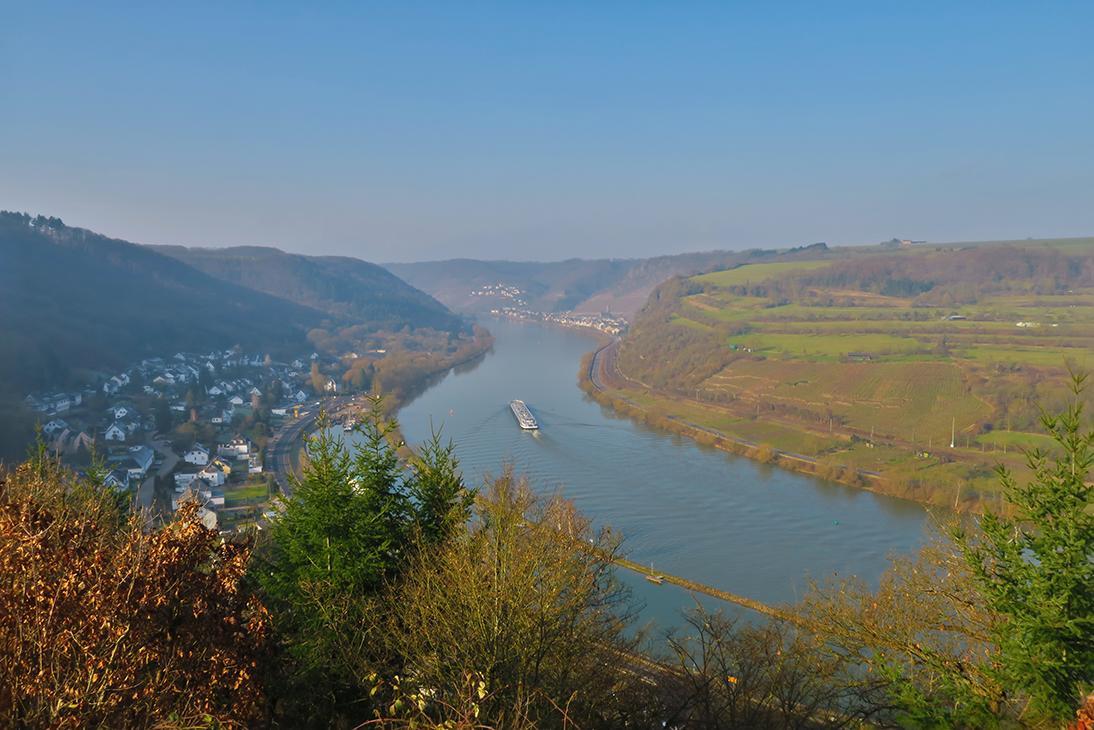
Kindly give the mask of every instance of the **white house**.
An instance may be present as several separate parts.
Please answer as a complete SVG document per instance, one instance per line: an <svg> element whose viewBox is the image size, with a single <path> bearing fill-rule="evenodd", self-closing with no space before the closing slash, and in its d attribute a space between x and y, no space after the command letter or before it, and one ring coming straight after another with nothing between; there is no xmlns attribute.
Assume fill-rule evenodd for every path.
<svg viewBox="0 0 1094 730"><path fill-rule="evenodd" d="M243 438L238 436L229 441L218 445L217 451L219 455L237 458L245 458L250 452L250 442Z"/></svg>
<svg viewBox="0 0 1094 730"><path fill-rule="evenodd" d="M198 477L213 486L222 486L226 481L226 474L220 469L211 464L202 469Z"/></svg>
<svg viewBox="0 0 1094 730"><path fill-rule="evenodd" d="M261 391L256 387L251 387L249 391L248 390L249 395L254 396L261 396Z"/></svg>
<svg viewBox="0 0 1094 730"><path fill-rule="evenodd" d="M104 434L104 439L108 441L125 441L127 436L127 432L119 423L115 422L109 427L107 429Z"/></svg>
<svg viewBox="0 0 1094 730"><path fill-rule="evenodd" d="M200 466L208 465L210 454L209 450L199 443L195 443L188 452L184 455L183 459L188 463Z"/></svg>
<svg viewBox="0 0 1094 730"><path fill-rule="evenodd" d="M147 446L142 445L138 446L133 446L129 448L129 456L141 469L141 474L142 478L148 472L152 465L154 460L154 451Z"/></svg>
<svg viewBox="0 0 1094 730"><path fill-rule="evenodd" d="M238 395L233 395L228 401L234 406L241 406L245 403L242 397Z"/></svg>
<svg viewBox="0 0 1094 730"><path fill-rule="evenodd" d="M59 394L54 396L51 402L51 413L62 413L68 411L73 405L71 398L65 394Z"/></svg>
<svg viewBox="0 0 1094 730"><path fill-rule="evenodd" d="M190 485L198 476L198 472L179 472L174 475L175 487L176 491L181 491Z"/></svg>
<svg viewBox="0 0 1094 730"><path fill-rule="evenodd" d="M219 385L214 385L207 389L207 394L215 396L219 396L224 394L224 392Z"/></svg>
<svg viewBox="0 0 1094 730"><path fill-rule="evenodd" d="M144 471L138 463L130 458L128 458L123 461L119 462L118 470L125 470L128 474L128 478L131 483L140 481L144 476Z"/></svg>
<svg viewBox="0 0 1094 730"><path fill-rule="evenodd" d="M200 497L204 500L204 506L216 506L223 507L225 504L225 496L222 490L207 488L202 488L199 486Z"/></svg>
<svg viewBox="0 0 1094 730"><path fill-rule="evenodd" d="M104 480L104 484L118 489L129 489L129 473L124 469L114 469L105 476Z"/></svg>

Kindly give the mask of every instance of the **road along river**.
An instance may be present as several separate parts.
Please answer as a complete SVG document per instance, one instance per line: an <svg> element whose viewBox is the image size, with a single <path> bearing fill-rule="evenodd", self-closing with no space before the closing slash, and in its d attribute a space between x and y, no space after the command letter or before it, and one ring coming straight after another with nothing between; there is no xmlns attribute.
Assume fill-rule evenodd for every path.
<svg viewBox="0 0 1094 730"><path fill-rule="evenodd" d="M922 506L766 466L633 423L589 400L576 384L581 356L596 347L596 340L577 331L495 320L488 325L497 338L492 352L476 363L454 370L400 410L399 419L408 442L419 443L436 427L455 442L466 480L474 485L509 462L541 492L560 490L598 524L608 524L625 535L624 550L633 561L770 604L793 601L803 593L809 578L856 574L873 582L886 567L888 555L916 550L927 536L928 517ZM693 606L696 600L678 586L652 584L629 571L619 571L644 606L643 617L665 627L679 624L679 610ZM540 432L522 432L507 404L514 399L525 400L541 427Z"/></svg>

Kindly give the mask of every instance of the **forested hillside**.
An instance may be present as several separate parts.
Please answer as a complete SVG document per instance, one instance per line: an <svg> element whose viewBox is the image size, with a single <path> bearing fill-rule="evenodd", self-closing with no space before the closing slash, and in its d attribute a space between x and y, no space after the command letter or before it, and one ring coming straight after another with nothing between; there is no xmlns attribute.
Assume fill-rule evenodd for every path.
<svg viewBox="0 0 1094 730"><path fill-rule="evenodd" d="M290 353L307 347L306 332L321 323L326 315L318 310L221 281L150 249L63 224L60 220L0 213L0 319L0 390L22 394L32 389L65 385L78 370L121 367L144 356L161 356L181 350L204 351L236 345L262 351Z"/></svg>
<svg viewBox="0 0 1094 730"><path fill-rule="evenodd" d="M355 258L306 256L287 253L274 248L251 246L217 249L174 246L153 246L154 250L179 260L211 276L320 310L348 324L390 329L425 327L452 332L464 331L468 326L433 297L409 285L384 268Z"/></svg>
<svg viewBox="0 0 1094 730"><path fill-rule="evenodd" d="M16 457L28 441L36 416L19 405L30 392L93 383L146 357L164 357L180 351L205 352L241 346L245 351L272 355L275 359L297 357L316 349L332 360L364 346L389 350L390 370L412 358L429 361L429 353L444 353L442 359L484 342L473 338L470 326L435 300L377 266L349 258L295 256L268 248L239 248L222 251L143 246L65 225L60 219L0 211L0 409L0 459ZM430 367L420 362L397 369L403 381L412 380ZM347 366L360 370L366 366L357 360Z"/></svg>

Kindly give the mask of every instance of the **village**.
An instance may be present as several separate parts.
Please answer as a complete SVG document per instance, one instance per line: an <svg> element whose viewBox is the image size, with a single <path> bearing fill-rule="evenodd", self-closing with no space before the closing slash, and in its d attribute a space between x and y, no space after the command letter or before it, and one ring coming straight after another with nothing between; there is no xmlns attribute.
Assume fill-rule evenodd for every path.
<svg viewBox="0 0 1094 730"><path fill-rule="evenodd" d="M616 337L626 331L628 324L624 318L606 312L598 314L581 314L570 312L539 312L521 308L511 307L490 309L491 315L515 320L526 321L546 322L564 327L593 329Z"/></svg>
<svg viewBox="0 0 1094 730"><path fill-rule="evenodd" d="M198 502L201 522L224 533L259 527L271 516L270 503L276 491L272 477L264 471L266 441L286 419L293 417L310 397L338 392L338 382L326 376L314 377L320 357L316 352L284 364L263 356L228 350L204 354L178 353L168 358L147 358L115 374L100 374L94 384L80 389L29 394L23 403L39 415L41 440L49 451L81 474L96 474L103 483L131 496L135 506L163 515L174 511L189 500Z"/></svg>

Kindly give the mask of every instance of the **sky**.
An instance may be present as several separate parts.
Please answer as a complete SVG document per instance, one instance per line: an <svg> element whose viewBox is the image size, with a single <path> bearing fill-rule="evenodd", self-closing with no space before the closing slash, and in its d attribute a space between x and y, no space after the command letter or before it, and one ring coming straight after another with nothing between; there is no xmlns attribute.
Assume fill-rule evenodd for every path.
<svg viewBox="0 0 1094 730"><path fill-rule="evenodd" d="M382 262L462 257L549 260L571 257L636 257L695 250L875 242L895 237L942 241L1094 235L1094 3L922 2L558 2L77 3L0 2L0 208L61 216L66 222L137 242L209 246L264 244L302 253L351 255Z"/></svg>

